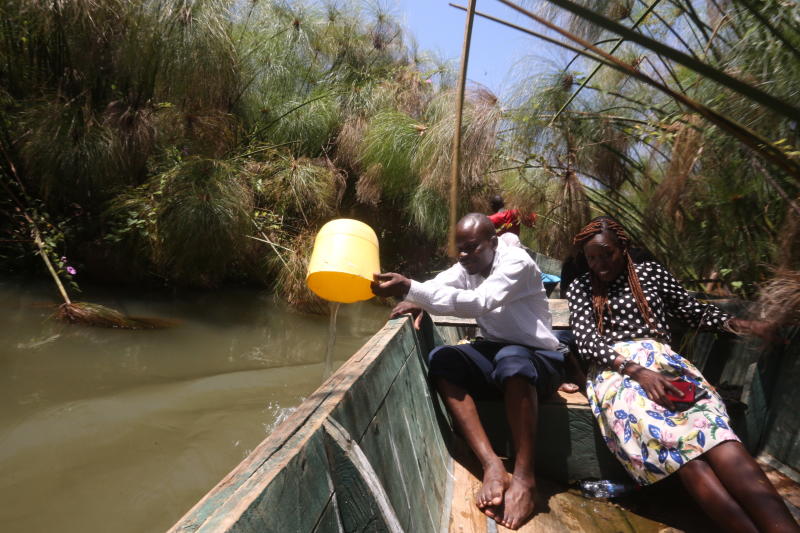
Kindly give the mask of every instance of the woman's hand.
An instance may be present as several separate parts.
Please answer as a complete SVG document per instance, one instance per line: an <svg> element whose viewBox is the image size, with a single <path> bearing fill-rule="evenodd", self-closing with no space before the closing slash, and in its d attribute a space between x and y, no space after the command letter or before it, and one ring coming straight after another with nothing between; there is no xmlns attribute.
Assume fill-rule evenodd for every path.
<svg viewBox="0 0 800 533"><path fill-rule="evenodd" d="M638 364L630 364L625 367L623 372L639 383L646 393L649 399L671 411L676 411L674 403L668 398L667 394L671 393L675 396L682 397L683 393L671 383L669 378L657 372L648 369Z"/></svg>

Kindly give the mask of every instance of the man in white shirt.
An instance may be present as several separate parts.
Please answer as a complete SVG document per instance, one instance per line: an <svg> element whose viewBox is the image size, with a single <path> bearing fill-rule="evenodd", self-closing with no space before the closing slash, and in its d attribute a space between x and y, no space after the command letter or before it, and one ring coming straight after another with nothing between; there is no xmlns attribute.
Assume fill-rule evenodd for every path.
<svg viewBox="0 0 800 533"><path fill-rule="evenodd" d="M474 213L461 218L456 229L456 242L459 254L458 263L429 281L421 283L395 273L375 274L372 291L379 296L393 296L406 299L392 310L392 318L408 312L418 317L421 308L434 314L476 318L482 337L469 344L438 347L431 352L429 373L458 427L483 466L483 485L476 499L478 508L504 526L515 530L523 525L533 513L535 492L534 461L538 398L554 393L563 379L564 349L551 332L551 318L539 268L523 249L498 242L493 223L485 215ZM516 453L513 475L509 477L500 459L493 450L478 415L474 398L503 396Z"/></svg>

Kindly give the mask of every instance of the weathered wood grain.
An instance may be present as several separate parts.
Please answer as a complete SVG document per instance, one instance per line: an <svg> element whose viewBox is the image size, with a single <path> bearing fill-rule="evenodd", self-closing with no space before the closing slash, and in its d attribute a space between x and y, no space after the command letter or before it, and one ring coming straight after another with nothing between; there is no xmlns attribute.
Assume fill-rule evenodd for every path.
<svg viewBox="0 0 800 533"><path fill-rule="evenodd" d="M402 523L411 531L424 531L437 530L442 522L441 510L447 484L449 454L441 438L442 430L437 423L426 380L414 361L409 359L406 368L402 369L388 394L382 407L376 414L361 442L363 448L381 477L386 480L387 491Z"/></svg>
<svg viewBox="0 0 800 533"><path fill-rule="evenodd" d="M444 500L452 467L445 438L451 431L449 419L443 415L441 401L431 393L426 376L425 358L421 352L432 347L435 334L416 335L406 317L389 323L331 377L284 423L210 493L173 527L173 531L229 532L262 531L347 531L369 529L439 532L443 519ZM303 512L277 512L297 508Z"/></svg>
<svg viewBox="0 0 800 533"><path fill-rule="evenodd" d="M403 533L403 529L381 481L363 451L342 426L330 418L322 424L325 432L326 452L331 469L331 475L340 517L345 531L364 531L370 529L384 530L390 533Z"/></svg>
<svg viewBox="0 0 800 533"><path fill-rule="evenodd" d="M449 533L487 533L487 516L480 511L475 503L475 498L481 486L481 481L476 477L463 465L459 461L454 461L454 478L449 527Z"/></svg>
<svg viewBox="0 0 800 533"><path fill-rule="evenodd" d="M786 333L789 344L784 347L782 354L776 354L776 365L778 369L774 390L770 396L769 413L767 420L766 433L763 450L774 458L795 471L800 472L800 412L798 398L798 383L800 383L800 327L795 327Z"/></svg>
<svg viewBox="0 0 800 533"><path fill-rule="evenodd" d="M568 304L566 299L548 299L548 302L552 318L552 327L555 329L569 328L569 311ZM472 326L476 326L476 321L472 318L463 318L451 316L443 316L437 315L433 317L435 324L444 327L457 326L461 327Z"/></svg>
<svg viewBox="0 0 800 533"><path fill-rule="evenodd" d="M661 523L635 514L607 501L586 499L565 487L542 478L537 478L536 508L532 519L516 531L523 533L595 533L599 532L628 533L665 533L672 530ZM481 472L467 459L461 458L469 468L465 467L460 461L456 461L455 466L456 483L452 501L453 513L450 520L449 533L508 533L512 531L496 523L481 513L474 503L474 496L480 490L481 480L475 475ZM508 470L512 468L511 464L506 464Z"/></svg>
<svg viewBox="0 0 800 533"><path fill-rule="evenodd" d="M335 492L325 509L317 524L312 531L312 533L344 533L344 529L339 515L338 504Z"/></svg>

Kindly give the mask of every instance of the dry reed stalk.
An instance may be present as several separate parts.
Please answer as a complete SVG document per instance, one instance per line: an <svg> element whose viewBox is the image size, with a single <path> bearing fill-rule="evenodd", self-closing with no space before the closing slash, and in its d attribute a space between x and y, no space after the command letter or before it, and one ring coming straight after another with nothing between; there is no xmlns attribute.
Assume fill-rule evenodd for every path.
<svg viewBox="0 0 800 533"><path fill-rule="evenodd" d="M314 294L307 286L305 278L311 253L313 249L317 228L307 228L292 239L292 247L291 251L283 255L286 262L285 267L279 270L276 286L281 297L294 308L306 312L323 315L329 312L328 303Z"/></svg>
<svg viewBox="0 0 800 533"><path fill-rule="evenodd" d="M205 112L187 113L183 116L183 123L185 134L191 140L194 150L204 155L221 158L236 145L238 124L236 119L232 114L214 110L203 111Z"/></svg>
<svg viewBox="0 0 800 533"><path fill-rule="evenodd" d="M71 324L110 328L135 330L148 329L161 329L175 326L178 322L170 320L127 316L113 309L101 305L84 302L72 302L59 305L53 316L57 320Z"/></svg>
<svg viewBox="0 0 800 533"><path fill-rule="evenodd" d="M589 205L584 187L576 172L570 170L565 173L563 186L561 190L562 218L563 223L560 228L560 237L556 242L552 252L556 258L566 257L572 252L572 239L590 218Z"/></svg>
<svg viewBox="0 0 800 533"><path fill-rule="evenodd" d="M777 269L773 279L761 285L756 307L760 315L779 326L794 325L800 325L800 271L787 269Z"/></svg>
<svg viewBox="0 0 800 533"><path fill-rule="evenodd" d="M790 208L787 212L786 218L782 227L778 235L778 259L777 263L780 268L797 268L800 263L800 231L800 215L795 210ZM798 197L795 203L800 203L800 197Z"/></svg>
<svg viewBox="0 0 800 533"><path fill-rule="evenodd" d="M413 117L421 117L429 101L432 92L428 84L421 81L419 72L411 69L401 69L395 77L392 84L393 90L393 98L399 110Z"/></svg>
<svg viewBox="0 0 800 533"><path fill-rule="evenodd" d="M462 149L465 155L462 163L463 175L469 180L467 184L472 187L483 185L484 176L495 156L498 129L502 115L497 96L486 87L475 85L468 92L468 125L462 143Z"/></svg>
<svg viewBox="0 0 800 533"><path fill-rule="evenodd" d="M313 163L320 167L327 169L331 180L334 192L332 208L335 209L339 207L346 191L347 181L348 174L343 170L337 167L331 159L326 154L324 157L314 158Z"/></svg>
<svg viewBox="0 0 800 533"><path fill-rule="evenodd" d="M606 186L613 190L617 190L629 178L629 168L621 158L619 154L627 154L630 144L630 137L614 126L611 121L603 119L600 124L599 139L592 145L588 158L594 175L602 178Z"/></svg>
<svg viewBox="0 0 800 533"><path fill-rule="evenodd" d="M541 252L556 258L562 258L570 256L573 252L572 239L580 230L590 218L589 203L583 186L575 171L568 170L559 177L557 188L549 194L550 198L545 204L551 206L548 212L540 213L537 221L536 232L538 242L543 244Z"/></svg>
<svg viewBox="0 0 800 533"><path fill-rule="evenodd" d="M152 151L157 141L157 133L155 112L152 107L137 108L127 105L121 101L116 100L109 103L100 118L103 125L115 133L114 138L115 142L119 147L118 151L124 157L130 160L138 160L137 163L143 167L146 163L147 157Z"/></svg>
<svg viewBox="0 0 800 533"><path fill-rule="evenodd" d="M486 182L486 174L495 158L498 126L502 117L497 97L483 86L474 86L469 89L465 98L464 115L462 130L459 181L459 191L466 192L481 188ZM415 166L419 169L422 183L425 187L443 194L449 191L452 153L448 148L452 146L456 119L452 109L454 105L452 92L444 94L445 101L442 111L442 116L419 134L424 134L418 151L415 155Z"/></svg>
<svg viewBox="0 0 800 533"><path fill-rule="evenodd" d="M360 168L361 147L367 130L367 121L364 117L356 116L347 119L342 126L337 136L335 144L336 148L335 161L339 164L357 172Z"/></svg>
<svg viewBox="0 0 800 533"><path fill-rule="evenodd" d="M699 129L701 121L700 116L692 115L677 127L677 132L672 146L670 164L664 177L656 189L652 199L654 209L662 212L670 218L675 218L681 200L689 185L693 167L700 156L703 148L703 132Z"/></svg>
<svg viewBox="0 0 800 533"><path fill-rule="evenodd" d="M356 195L359 202L376 207L380 203L382 190L381 191L380 180L381 168L379 164L371 165L364 173L363 171L356 184Z"/></svg>
<svg viewBox="0 0 800 533"><path fill-rule="evenodd" d="M39 255L52 278L63 300L53 315L56 319L70 323L99 327L109 327L129 329L152 329L168 327L175 324L164 320L128 317L117 311L101 305L82 302L73 302L52 263L37 223L28 212L24 204L5 182L0 181L0 185L17 206L24 219L28 225ZM18 185L21 191L25 194L25 189L20 179L13 161L9 157L5 150L0 146L7 163L11 175Z"/></svg>

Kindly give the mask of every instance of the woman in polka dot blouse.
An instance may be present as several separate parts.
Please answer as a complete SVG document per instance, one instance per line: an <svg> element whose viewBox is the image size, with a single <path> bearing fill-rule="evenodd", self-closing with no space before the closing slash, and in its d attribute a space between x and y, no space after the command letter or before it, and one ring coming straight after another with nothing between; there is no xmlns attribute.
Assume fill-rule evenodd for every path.
<svg viewBox="0 0 800 533"><path fill-rule="evenodd" d="M660 264L650 261L635 265L628 254L630 240L622 227L610 217L599 217L584 228L573 240L586 256L589 272L575 279L567 291L572 323L579 354L590 363L587 384L587 397L606 443L631 476L641 485L651 484L677 472L687 489L701 504L705 511L727 531L799 531L797 525L780 497L731 429L725 406L713 388L692 364L671 350L667 314L694 327L710 329L732 329L765 337L770 335L769 324L733 318L711 305L700 303L690 296ZM669 381L680 378L695 385L706 396L689 405L672 402L667 394L681 397L681 391Z"/></svg>

